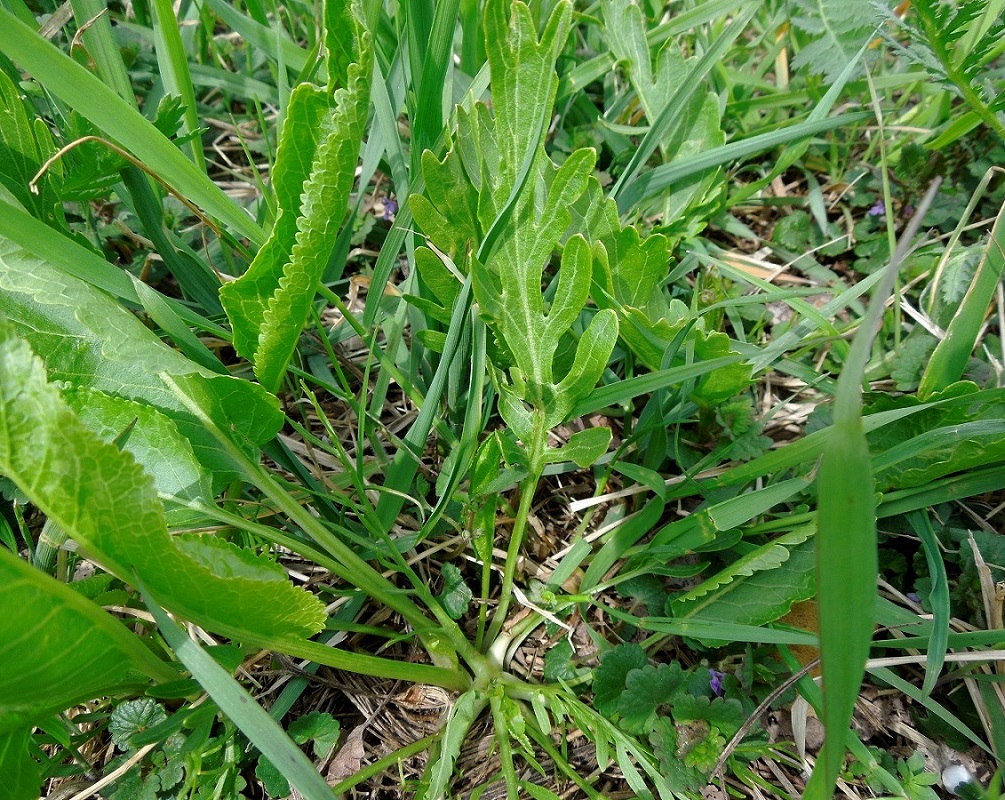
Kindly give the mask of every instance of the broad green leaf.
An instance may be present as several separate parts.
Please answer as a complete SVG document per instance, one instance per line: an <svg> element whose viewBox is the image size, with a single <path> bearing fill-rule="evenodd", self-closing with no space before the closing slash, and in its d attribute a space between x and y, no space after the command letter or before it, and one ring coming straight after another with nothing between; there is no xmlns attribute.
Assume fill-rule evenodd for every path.
<svg viewBox="0 0 1005 800"><path fill-rule="evenodd" d="M104 441L84 426L46 376L43 365L24 341L15 338L13 326L4 320L0 330L0 471L16 484L94 560L129 584L140 575L172 610L212 630L240 639L243 631L255 636L309 636L320 630L324 620L323 606L315 597L290 585L284 569L269 558L210 536L187 535L173 539L167 532L163 509L153 481L131 455Z"/></svg>
<svg viewBox="0 0 1005 800"><path fill-rule="evenodd" d="M976 274L946 332L946 336L939 342L922 377L917 396L924 399L959 380L962 375L972 351L977 343L987 310L991 304L1005 268L1005 205L1003 205L997 217Z"/></svg>
<svg viewBox="0 0 1005 800"><path fill-rule="evenodd" d="M221 288L221 300L233 326L237 351L254 362L256 375L267 390L277 390L310 311L311 304L346 215L369 109L372 47L369 33L363 27L361 5L357 2L348 10L330 15L329 24L346 28L327 35L332 80L345 81L333 92L302 83L295 89L278 150L275 177L279 215L269 239L244 275Z"/></svg>
<svg viewBox="0 0 1005 800"><path fill-rule="evenodd" d="M315 757L320 759L325 758L339 739L340 722L327 712L311 711L299 717L289 725L288 732L291 738L299 744L304 744L310 741L314 743L312 747Z"/></svg>
<svg viewBox="0 0 1005 800"><path fill-rule="evenodd" d="M37 570L4 548L0 548L0 582L4 587L4 612L0 617L0 657L6 667L0 671L0 735L38 722L77 703L100 696L128 690L141 690L152 678L162 681L177 678L177 673L158 659L127 627L77 592Z"/></svg>
<svg viewBox="0 0 1005 800"><path fill-rule="evenodd" d="M593 256L588 241L578 234L570 237L571 207L585 191L596 157L592 150L577 150L557 168L545 153L543 142L558 85L554 65L570 29L571 6L563 1L554 8L539 38L532 10L522 2L492 0L485 7L485 40L492 81L492 114L483 103L458 114L458 126L449 154L440 162L427 153L423 159L425 194L412 200L416 218L449 267L456 260L470 275L481 313L490 320L501 348L495 361L510 377L500 385L499 409L511 429L541 458L544 451L543 432L566 419L578 401L592 393L618 337L616 316L608 309L595 314L581 335L571 364L559 364L556 357L582 315L589 297ZM428 293L417 301L443 321L456 297L455 281L422 250L417 258L420 278ZM547 309L541 287L552 254L563 246L555 293Z"/></svg>
<svg viewBox="0 0 1005 800"><path fill-rule="evenodd" d="M42 778L38 765L30 755L29 747L31 739L31 730L26 727L19 730L4 733L0 733L0 774L4 774L5 790L10 800L37 800L42 790Z"/></svg>
<svg viewBox="0 0 1005 800"><path fill-rule="evenodd" d="M0 238L0 296L5 314L36 352L45 354L47 371L52 380L149 405L169 418L191 445L199 461L218 487L239 476L230 458L183 405L159 374L195 376L191 384L199 393L198 404L250 454L274 436L283 421L275 399L253 384L201 368L164 344L134 316L101 291Z"/></svg>
<svg viewBox="0 0 1005 800"><path fill-rule="evenodd" d="M651 56L640 6L627 0L613 0L603 4L605 27L613 55L626 71L649 123L656 123L674 97L682 78L689 68L676 42L668 41ZM664 131L659 145L664 165L689 162L694 156L725 144L725 135L720 126L720 112L718 97L712 92L699 93L687 98L683 112L678 116L674 125ZM679 234L696 235L704 225L705 217L694 210L706 200L718 180L718 167L712 167L681 180L665 198L661 206L663 226Z"/></svg>
<svg viewBox="0 0 1005 800"><path fill-rule="evenodd" d="M680 597L674 599L670 605L675 618L701 615L702 610L717 603L740 585L737 579L751 576L758 572L773 572L789 560L791 548L807 540L814 531L813 525L803 527L779 537L738 558L727 567L714 576Z"/></svg>
<svg viewBox="0 0 1005 800"><path fill-rule="evenodd" d="M606 452L612 438L612 431L607 428L590 428L576 432L563 447L546 450L545 459L546 463L557 463L569 460L581 468L586 468L594 464L598 458Z"/></svg>
<svg viewBox="0 0 1005 800"><path fill-rule="evenodd" d="M597 180L591 177L587 190L574 207L575 226L584 233L594 246L594 279L603 291L595 292L595 302L602 308L612 309L618 314L620 335L640 360L653 371L665 368L668 352L678 351L675 363L682 363L685 350L678 338L683 333L685 342L693 347L695 361L702 362L734 354L729 338L725 334L705 331L703 319L697 317L679 300L667 301L662 288L669 272L671 241L663 234L652 234L642 238L634 227L621 227L616 202L605 197ZM740 361L722 367L701 378L695 385L693 396L710 405L723 401L749 385L752 368Z"/></svg>
<svg viewBox="0 0 1005 800"><path fill-rule="evenodd" d="M153 478L159 493L184 499L212 501L211 476L197 460L191 444L180 432L177 425L167 416L152 406L129 399L108 394L84 386L68 386L63 392L64 399L85 425L105 441L112 441L127 432L122 448L131 453Z"/></svg>
<svg viewBox="0 0 1005 800"><path fill-rule="evenodd" d="M306 83L296 87L290 97L274 166L271 173L278 213L269 237L243 276L221 288L220 297L233 327L235 350L248 358L254 357L269 297L276 291L297 233L298 217L301 208L303 187L310 174L322 129L322 120L331 114L331 99L325 91Z"/></svg>

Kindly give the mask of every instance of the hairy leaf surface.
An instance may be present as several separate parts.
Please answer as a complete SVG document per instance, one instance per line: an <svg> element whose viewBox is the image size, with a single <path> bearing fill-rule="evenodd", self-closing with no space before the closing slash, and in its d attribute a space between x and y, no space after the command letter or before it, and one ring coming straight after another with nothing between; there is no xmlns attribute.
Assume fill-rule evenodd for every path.
<svg viewBox="0 0 1005 800"><path fill-rule="evenodd" d="M814 38L799 51L792 62L793 69L807 68L813 73L825 75L828 81L833 82L850 61L856 58L859 51L869 38L874 35L879 21L876 8L870 0L793 0L794 10L791 18L794 25Z"/></svg>
<svg viewBox="0 0 1005 800"><path fill-rule="evenodd" d="M106 442L85 427L46 376L44 366L6 320L0 328L0 471L16 484L93 559L128 583L137 573L172 610L208 628L240 639L243 630L266 636L313 635L324 623L324 609L317 599L288 583L284 569L270 559L211 537L186 536L176 540L168 535L163 510L153 480L129 454Z"/></svg>
<svg viewBox="0 0 1005 800"><path fill-rule="evenodd" d="M229 431L249 455L274 436L283 421L275 399L252 383L207 371L165 345L132 314L101 291L18 248L9 241L0 239L0 294L3 310L19 335L28 340L35 352L44 353L49 378L79 389L100 393L108 398L124 398L159 411L174 423L205 471L212 476L217 488L239 475L228 456L183 405L159 375L191 375L201 395L198 402L223 429ZM157 467L152 464L158 453L154 447L145 460L154 474L171 469L166 452Z"/></svg>

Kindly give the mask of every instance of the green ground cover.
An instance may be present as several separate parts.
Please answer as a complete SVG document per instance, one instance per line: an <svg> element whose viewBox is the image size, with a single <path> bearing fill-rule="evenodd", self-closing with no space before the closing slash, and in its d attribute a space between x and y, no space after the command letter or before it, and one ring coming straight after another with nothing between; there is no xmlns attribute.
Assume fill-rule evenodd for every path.
<svg viewBox="0 0 1005 800"><path fill-rule="evenodd" d="M690 2L451 0L131 1L0 0L0 768L11 800L393 797L627 798L998 796L1005 750L1002 607L1005 602L1005 214L1005 0Z"/></svg>

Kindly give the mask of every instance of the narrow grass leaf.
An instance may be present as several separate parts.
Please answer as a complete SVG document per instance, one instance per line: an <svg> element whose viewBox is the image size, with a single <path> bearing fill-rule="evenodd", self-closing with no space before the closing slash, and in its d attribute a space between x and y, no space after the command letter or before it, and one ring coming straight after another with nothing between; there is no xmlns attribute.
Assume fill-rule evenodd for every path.
<svg viewBox="0 0 1005 800"><path fill-rule="evenodd" d="M922 696L929 697L940 675L947 651L951 616L949 584L945 564L942 555L940 545L927 512L923 511L908 513L908 520L921 541L925 554L932 585L929 601L933 611L933 623L928 647Z"/></svg>
<svg viewBox="0 0 1005 800"><path fill-rule="evenodd" d="M103 83L113 89L116 94L135 109L137 104L129 74L125 66L120 49L113 36L111 23L102 0L70 0L79 35L88 53L89 58Z"/></svg>
<svg viewBox="0 0 1005 800"><path fill-rule="evenodd" d="M181 629L161 608L156 597L142 583L138 582L145 601L165 638L181 661L219 707L306 800L331 800L333 791L300 749L277 723L234 678Z"/></svg>
<svg viewBox="0 0 1005 800"><path fill-rule="evenodd" d="M874 624L873 612L878 566L876 539L876 501L871 458L862 423L862 382L875 334L879 330L887 296L892 290L901 263L937 190L937 182L929 189L901 239L857 333L839 379L835 400L833 432L818 471L817 587L824 686L823 721L828 734L821 755L806 790L806 797L822 800L830 797L841 766L845 748L844 737L861 684Z"/></svg>
<svg viewBox="0 0 1005 800"><path fill-rule="evenodd" d="M433 147L443 128L444 99L451 96L452 83L447 78L452 56L452 47L460 0L441 0L433 5L434 11L431 27L423 56L417 89L412 146L419 152Z"/></svg>
<svg viewBox="0 0 1005 800"><path fill-rule="evenodd" d="M827 131L845 127L869 118L871 112L854 112L816 120L807 120L778 130L760 134L705 150L684 160L664 164L642 173L623 192L621 202L622 208L636 208L649 199L657 196L673 185L703 171L728 164L732 164L752 155L814 136Z"/></svg>
<svg viewBox="0 0 1005 800"><path fill-rule="evenodd" d="M0 6L0 51L21 64L50 92L124 147L183 196L202 207L204 211L256 245L264 240L262 231L246 212L235 204L212 180L181 153L179 149L134 108L100 80L25 25Z"/></svg>
<svg viewBox="0 0 1005 800"><path fill-rule="evenodd" d="M925 399L960 379L978 339L980 330L1005 268L1005 204L998 214L980 264L971 284L950 323L944 338L939 342L924 371L918 390L919 398Z"/></svg>
<svg viewBox="0 0 1005 800"><path fill-rule="evenodd" d="M170 0L153 0L152 4L157 61L165 91L180 97L185 105L183 124L180 133L186 133L197 130L200 126L198 109L191 77L188 66L188 57L184 47L177 17ZM195 137L185 145L191 151L196 166L203 172L207 171L201 138Z"/></svg>

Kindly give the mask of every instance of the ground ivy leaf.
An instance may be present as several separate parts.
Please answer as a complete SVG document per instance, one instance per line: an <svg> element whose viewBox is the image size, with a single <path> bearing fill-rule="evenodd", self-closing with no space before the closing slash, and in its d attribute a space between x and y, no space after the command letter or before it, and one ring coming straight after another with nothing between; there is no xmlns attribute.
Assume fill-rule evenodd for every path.
<svg viewBox="0 0 1005 800"><path fill-rule="evenodd" d="M602 657L599 665L595 668L593 681L594 707L601 713L609 717L618 712L619 700L625 689L627 677L631 671L645 667L648 663L648 659L642 647L636 644L622 644L605 653Z"/></svg>
<svg viewBox="0 0 1005 800"><path fill-rule="evenodd" d="M727 737L733 736L746 721L746 716L739 700L716 697L715 699L683 693L674 702L672 713L674 720L680 723L704 721Z"/></svg>
<svg viewBox="0 0 1005 800"><path fill-rule="evenodd" d="M648 729L650 720L662 706L670 704L686 682L686 676L677 662L671 664L647 665L641 668L631 670L626 676L624 690L618 702L617 709L621 716L621 726L630 733L641 733Z"/></svg>
<svg viewBox="0 0 1005 800"><path fill-rule="evenodd" d="M573 665L572 660L575 654L572 644L567 638L563 638L546 651L544 659L544 680L548 683L556 683L563 680L571 680L577 677L580 671Z"/></svg>
<svg viewBox="0 0 1005 800"><path fill-rule="evenodd" d="M316 758L324 758L337 742L340 734L340 723L330 713L313 711L299 717L290 724L288 730L289 735L299 744L303 744L313 740L313 751Z"/></svg>
<svg viewBox="0 0 1005 800"><path fill-rule="evenodd" d="M686 763L680 754L682 743L680 742L677 728L669 717L660 717L655 722L649 736L653 749L653 753L659 761L661 771L675 792L685 793L697 791L707 784L706 776Z"/></svg>
<svg viewBox="0 0 1005 800"><path fill-rule="evenodd" d="M443 591L439 596L440 601L447 613L454 619L460 619L466 611L473 597L472 591L466 584L460 571L455 565L448 562L443 564L441 571L445 584Z"/></svg>
<svg viewBox="0 0 1005 800"><path fill-rule="evenodd" d="M279 770L264 755L260 755L255 768L255 775L262 783L269 797L275 798L286 797L290 794L291 790L288 782Z"/></svg>
<svg viewBox="0 0 1005 800"><path fill-rule="evenodd" d="M150 698L141 698L119 704L113 711L109 724L109 730L114 744L122 750L128 750L133 749L130 741L132 737L166 720L168 716L159 703Z"/></svg>

